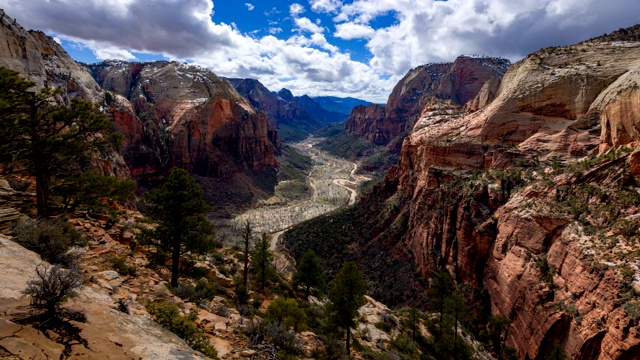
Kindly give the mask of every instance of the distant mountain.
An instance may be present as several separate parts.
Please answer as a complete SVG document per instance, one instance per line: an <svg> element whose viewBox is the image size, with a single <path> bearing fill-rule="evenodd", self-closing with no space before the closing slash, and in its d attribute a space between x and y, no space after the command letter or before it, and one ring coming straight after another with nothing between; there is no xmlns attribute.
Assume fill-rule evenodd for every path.
<svg viewBox="0 0 640 360"><path fill-rule="evenodd" d="M327 123L340 123L346 121L350 113L344 113L342 112L329 110L316 101L312 98L307 95L302 95L304 96L295 97L295 100L301 105L313 116Z"/></svg>
<svg viewBox="0 0 640 360"><path fill-rule="evenodd" d="M306 109L303 105L299 103L289 90L283 89L276 93L269 90L256 79L227 79L237 90L242 95L256 108L266 114L277 128L281 141L296 141L304 139L310 134L326 125L322 118L315 115Z"/></svg>
<svg viewBox="0 0 640 360"><path fill-rule="evenodd" d="M354 107L361 105L367 106L373 103L364 100L358 99L352 97L348 97L344 98L331 96L320 96L318 97L313 97L312 99L319 104L322 108L326 110L344 114L349 115Z"/></svg>

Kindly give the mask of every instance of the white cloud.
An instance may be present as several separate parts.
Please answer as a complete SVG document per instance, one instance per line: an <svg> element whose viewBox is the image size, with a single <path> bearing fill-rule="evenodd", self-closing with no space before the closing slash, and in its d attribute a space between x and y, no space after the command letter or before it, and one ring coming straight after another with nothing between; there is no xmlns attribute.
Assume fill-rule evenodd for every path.
<svg viewBox="0 0 640 360"><path fill-rule="evenodd" d="M313 33L321 33L325 30L322 27L313 22L308 18L304 17L301 18L296 18L295 17L294 22L297 28L303 31L307 31Z"/></svg>
<svg viewBox="0 0 640 360"><path fill-rule="evenodd" d="M255 7L253 4L249 3L247 3L243 4L247 7L248 11L252 11L256 8Z"/></svg>
<svg viewBox="0 0 640 360"><path fill-rule="evenodd" d="M336 24L336 31L334 34L335 37L341 38L346 40L359 39L361 38L368 39L372 38L375 34L375 30L371 27L367 25L363 25L354 23L345 23L341 24Z"/></svg>
<svg viewBox="0 0 640 360"><path fill-rule="evenodd" d="M346 39L369 38L366 47L373 54L369 64L380 73L402 74L416 65L430 62L451 61L458 55L474 53L506 57L516 61L531 52L547 46L570 44L640 22L640 14L624 10L638 7L635 0L612 0L605 2L593 0L452 0L446 1L424 0L356 0L343 6L333 20L338 22L334 36ZM392 14L397 21L385 27L369 30L374 19Z"/></svg>
<svg viewBox="0 0 640 360"><path fill-rule="evenodd" d="M353 60L348 50L337 48L324 33L325 28L306 17L301 16L305 11L302 2L291 4L288 10L297 31L286 35L277 23L270 23L267 36L246 34L231 24L221 23L216 17L212 0L109 0L58 0L0 0L5 12L27 28L42 30L66 41L74 41L89 48L100 58L135 59L134 53L160 54L166 58L194 62L208 67L221 76L257 78L272 90L285 86L296 94L354 96L383 103L397 81L412 67L429 62L450 61L460 54L475 53L510 57L513 61L541 47L573 43L640 22L638 12L628 10L637 8L637 0L609 0L605 2L593 0L472 0L357 0L344 4L336 0L308 0L311 11L332 13L337 24L333 36L346 40L364 39L370 54L366 63ZM273 22L281 10L273 8L264 14ZM391 16L393 23L381 26Z"/></svg>
<svg viewBox="0 0 640 360"><path fill-rule="evenodd" d="M342 2L339 0L309 0L310 5L312 10L316 12L330 13L334 12L342 6Z"/></svg>
<svg viewBox="0 0 640 360"><path fill-rule="evenodd" d="M290 11L290 15L295 18L296 17L305 12L305 8L301 5L298 3L294 3L289 6Z"/></svg>

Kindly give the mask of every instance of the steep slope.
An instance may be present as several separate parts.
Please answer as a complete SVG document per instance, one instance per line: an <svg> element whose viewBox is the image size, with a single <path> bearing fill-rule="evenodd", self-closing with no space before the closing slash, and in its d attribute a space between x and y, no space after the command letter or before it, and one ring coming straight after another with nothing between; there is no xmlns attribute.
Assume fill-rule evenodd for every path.
<svg viewBox="0 0 640 360"><path fill-rule="evenodd" d="M27 31L0 9L0 55L0 65L7 68L25 75L29 80L34 81L39 88L46 86L56 87L60 86L66 96L80 98L86 101L99 101L102 97L102 91L87 71L75 62L57 42L42 32L33 30Z"/></svg>
<svg viewBox="0 0 640 360"><path fill-rule="evenodd" d="M326 125L323 120L313 115L302 105L298 103L290 91L286 89L282 89L277 93L273 93L257 80L253 79L228 79L236 88L238 92L248 99L255 108L265 113L272 121L279 131L280 138L284 141L295 141L304 139L311 133Z"/></svg>
<svg viewBox="0 0 640 360"><path fill-rule="evenodd" d="M218 77L207 69L174 62L132 63L116 61L109 61L88 66L98 83L113 94L107 97L111 102L110 111L120 131L126 134L125 158L132 169L132 174L139 179L153 179L173 167L180 167L202 177L216 179L229 179L231 186L237 186L242 199L232 201L254 201L256 195L271 190L275 182L276 148L279 144L276 131L272 129L266 116L257 110L227 81ZM220 192L215 189L209 189L212 196Z"/></svg>
<svg viewBox="0 0 640 360"><path fill-rule="evenodd" d="M333 254L325 257L327 266L354 259L369 272L375 294L393 294L392 300L403 303L426 301L425 288L432 273L445 268L459 280L487 292L484 302L492 314L507 315L512 321L506 344L516 348L519 359L544 359L557 343L571 359L632 359L640 357L638 269L640 197L637 193L640 153L632 150L640 141L639 118L640 43L616 36L616 42L591 41L564 48L548 48L532 54L509 69L500 83L486 83L464 110L454 98L429 100L402 147L400 162L387 173L385 180L352 209L302 226L286 234L287 244L297 257L309 247L325 255L329 235ZM482 307L476 316L482 321Z"/></svg>
<svg viewBox="0 0 640 360"><path fill-rule="evenodd" d="M487 58L460 56L452 63L430 64L417 67L409 71L405 76L394 88L385 106L375 104L367 106L359 106L353 109L345 126L346 131L380 145L387 145L390 150L399 152L404 137L412 128L427 102L432 98L449 99L455 103L463 105L469 101L473 100L487 81L501 78L510 64L508 60L495 58Z"/></svg>

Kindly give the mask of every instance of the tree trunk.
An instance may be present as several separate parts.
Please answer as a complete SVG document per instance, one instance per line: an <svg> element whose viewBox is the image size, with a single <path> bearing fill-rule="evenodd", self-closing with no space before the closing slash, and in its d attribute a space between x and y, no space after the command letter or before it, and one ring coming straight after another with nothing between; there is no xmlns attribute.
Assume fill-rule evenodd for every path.
<svg viewBox="0 0 640 360"><path fill-rule="evenodd" d="M350 357L350 327L347 327L346 332L346 344L347 356Z"/></svg>
<svg viewBox="0 0 640 360"><path fill-rule="evenodd" d="M179 241L175 242L174 240L174 246L172 252L172 265L171 286L173 287L177 287L178 285L179 270L180 250L180 245Z"/></svg>
<svg viewBox="0 0 640 360"><path fill-rule="evenodd" d="M458 312L456 309L454 320L454 338L453 351L454 355L456 353L457 345L458 319Z"/></svg>
<svg viewBox="0 0 640 360"><path fill-rule="evenodd" d="M36 184L37 215L37 217L43 219L48 217L48 208L49 186L49 179L44 173L40 166L36 166L35 172Z"/></svg>
<svg viewBox="0 0 640 360"><path fill-rule="evenodd" d="M261 266L262 275L261 284L261 291L264 291L266 284L266 264L267 266L266 252L263 256Z"/></svg>
<svg viewBox="0 0 640 360"><path fill-rule="evenodd" d="M35 93L33 93L30 100L31 142L31 153L34 168L34 172L36 183L36 192L37 214L37 218L48 218L48 211L49 185L50 179L46 170L47 163L45 164L41 154L43 153L42 145L40 139L40 134L38 133L37 108L36 104Z"/></svg>

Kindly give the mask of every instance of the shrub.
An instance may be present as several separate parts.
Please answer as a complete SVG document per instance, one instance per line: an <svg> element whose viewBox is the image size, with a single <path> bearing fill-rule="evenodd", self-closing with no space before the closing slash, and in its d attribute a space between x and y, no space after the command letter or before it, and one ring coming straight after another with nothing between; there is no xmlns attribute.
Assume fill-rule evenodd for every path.
<svg viewBox="0 0 640 360"><path fill-rule="evenodd" d="M278 350L290 355L303 355L304 351L300 344L300 341L295 337L295 333L279 322L270 320L265 320L257 322L252 322L246 329L247 336L251 339L252 344L256 345L261 343L264 341L273 344Z"/></svg>
<svg viewBox="0 0 640 360"><path fill-rule="evenodd" d="M76 291L82 284L82 277L75 269L71 270L62 269L59 265L48 266L44 264L41 264L36 267L36 274L37 278L29 281L27 287L23 292L26 295L31 297L30 307L39 310L44 310L47 315L52 317L59 314L60 306L67 300L76 296Z"/></svg>
<svg viewBox="0 0 640 360"><path fill-rule="evenodd" d="M284 325L287 329L291 328L296 332L302 331L306 330L306 315L304 311L300 309L296 300L292 298L286 300L282 297L278 297L267 307L265 317L267 319Z"/></svg>
<svg viewBox="0 0 640 360"><path fill-rule="evenodd" d="M106 259L120 275L126 276L130 275L132 276L136 274L137 270L135 266L128 266L125 261L125 259L116 257L110 257Z"/></svg>
<svg viewBox="0 0 640 360"><path fill-rule="evenodd" d="M170 288L171 292L175 295L181 298L195 303L199 303L204 300L210 300L217 294L222 294L226 291L213 281L203 278L196 282L196 286L186 283L180 283L178 286Z"/></svg>
<svg viewBox="0 0 640 360"><path fill-rule="evenodd" d="M147 309L157 323L168 330L172 332L184 340L191 347L195 350L199 351L212 358L217 359L217 352L210 344L208 338L201 329L197 326L195 322L197 315L194 311L185 316L181 316L176 305L167 301L159 299L155 299L149 301L146 305Z"/></svg>
<svg viewBox="0 0 640 360"><path fill-rule="evenodd" d="M39 254L42 259L52 264L58 264L69 268L75 266L80 254L71 250L72 246L82 246L86 245L86 240L65 219L45 220L40 220L26 219L19 222L14 230L15 236L13 240L26 248Z"/></svg>
<svg viewBox="0 0 640 360"><path fill-rule="evenodd" d="M25 180L7 179L8 182L10 187L16 191L22 192L27 191L31 186L33 181Z"/></svg>

